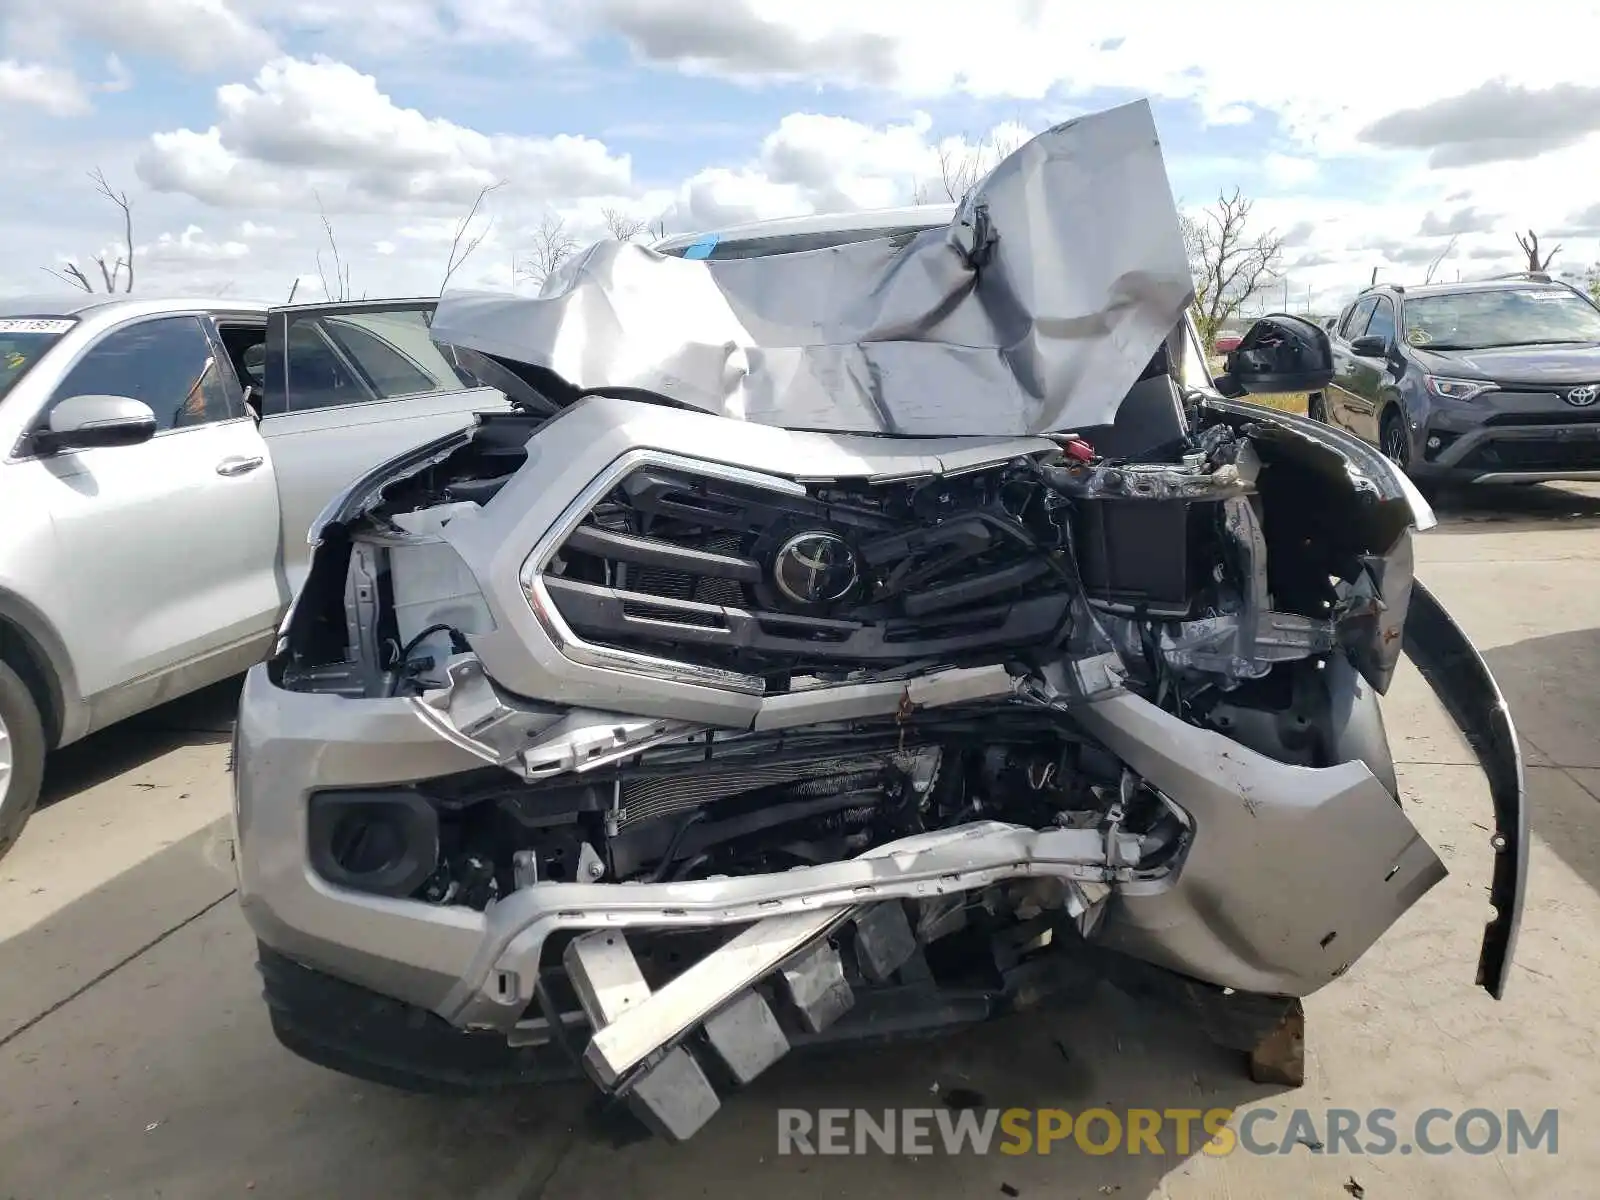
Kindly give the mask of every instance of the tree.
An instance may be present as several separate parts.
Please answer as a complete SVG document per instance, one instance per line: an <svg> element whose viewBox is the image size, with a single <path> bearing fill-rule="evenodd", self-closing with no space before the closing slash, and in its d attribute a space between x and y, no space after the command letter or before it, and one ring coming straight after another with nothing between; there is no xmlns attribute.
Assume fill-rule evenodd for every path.
<svg viewBox="0 0 1600 1200"><path fill-rule="evenodd" d="M602 212L604 223L611 238L618 241L631 241L650 229L649 222L644 219L634 217L615 208L607 207Z"/></svg>
<svg viewBox="0 0 1600 1200"><path fill-rule="evenodd" d="M514 261L514 273L517 278L527 278L539 286L565 262L578 247L578 242L566 229L564 219L552 212L547 212L534 232L529 249Z"/></svg>
<svg viewBox="0 0 1600 1200"><path fill-rule="evenodd" d="M1182 216L1185 246L1195 284L1194 319L1207 351L1211 350L1216 334L1263 285L1275 278L1282 252L1282 239L1273 229L1253 237L1247 229L1253 204L1237 187L1231 197L1221 192L1214 207L1202 211L1198 217Z"/></svg>
<svg viewBox="0 0 1600 1200"><path fill-rule="evenodd" d="M495 183L482 187L465 216L458 221L454 231L444 274L439 289L441 295L453 276L489 235L494 225L494 217L488 217L480 232L468 237L469 232L487 196L505 185L507 181L503 179Z"/></svg>
<svg viewBox="0 0 1600 1200"><path fill-rule="evenodd" d="M1525 237L1519 233L1514 236L1527 258L1527 269L1530 273L1539 274L1545 273L1551 261L1562 247L1559 243L1541 258L1537 233L1530 229Z"/></svg>
<svg viewBox="0 0 1600 1200"><path fill-rule="evenodd" d="M1426 271L1424 282L1425 285L1433 282L1436 272L1455 247L1458 239L1458 235L1452 235L1446 245L1437 257L1433 259Z"/></svg>
<svg viewBox="0 0 1600 1200"><path fill-rule="evenodd" d="M134 285L134 263L135 253L131 207L126 192L113 190L99 167L87 174L95 184L97 192L119 208L123 217L124 237L123 246L93 257L106 293L118 292L120 283L122 293L131 293ZM61 270L42 267L48 274L88 293L96 291L93 280L74 262L67 261ZM116 254L114 261L107 261L111 252Z"/></svg>
<svg viewBox="0 0 1600 1200"><path fill-rule="evenodd" d="M962 142L959 149L950 142L942 143L936 151L940 171L936 181L915 183L913 190L913 201L918 204L949 202L961 203L997 164L1016 150L1022 143L1022 139L1016 136L992 134L987 138L979 140L974 146L968 147Z"/></svg>
<svg viewBox="0 0 1600 1200"><path fill-rule="evenodd" d="M620 241L631 241L642 237L650 241L657 241L666 237L666 224L664 214L652 219L638 218L614 208L608 207L602 210L602 218L610 238Z"/></svg>
<svg viewBox="0 0 1600 1200"><path fill-rule="evenodd" d="M315 260L325 297L330 302L346 302L352 298L350 282L350 265L344 262L337 243L334 227L326 212L320 199L320 194L314 193L317 202L320 219L331 254L333 267L333 277L331 283L323 262L321 248L316 251Z"/></svg>

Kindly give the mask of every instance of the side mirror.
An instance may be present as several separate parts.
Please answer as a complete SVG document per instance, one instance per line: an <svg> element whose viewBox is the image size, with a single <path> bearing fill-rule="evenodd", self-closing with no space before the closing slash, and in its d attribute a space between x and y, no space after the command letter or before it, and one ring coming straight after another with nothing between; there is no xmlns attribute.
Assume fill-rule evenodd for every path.
<svg viewBox="0 0 1600 1200"><path fill-rule="evenodd" d="M132 445L149 440L156 433L157 421L153 410L143 402L127 397L107 395L79 395L62 400L51 410L47 426L33 434L34 446L39 453L48 454L69 450Z"/></svg>
<svg viewBox="0 0 1600 1200"><path fill-rule="evenodd" d="M1265 394L1314 391L1327 386L1334 376L1331 345L1326 331L1310 321L1287 314L1273 314L1257 320L1244 335L1236 349L1227 355L1224 372L1215 383L1224 396L1237 397L1246 393Z"/></svg>
<svg viewBox="0 0 1600 1200"><path fill-rule="evenodd" d="M1351 352L1357 357L1366 358L1384 358L1388 356L1389 344L1384 337L1364 335L1353 339L1350 343Z"/></svg>

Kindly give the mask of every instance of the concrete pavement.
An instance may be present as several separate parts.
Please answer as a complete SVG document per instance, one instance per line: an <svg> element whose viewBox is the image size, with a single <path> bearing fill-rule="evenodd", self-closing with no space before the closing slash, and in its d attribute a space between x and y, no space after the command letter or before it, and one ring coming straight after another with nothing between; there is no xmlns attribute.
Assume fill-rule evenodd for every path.
<svg viewBox="0 0 1600 1200"><path fill-rule="evenodd" d="M1293 1093L1254 1085L1196 1030L1105 989L1082 1011L1009 1021L927 1045L778 1065L686 1147L647 1143L618 1150L576 1121L587 1087L471 1102L405 1097L306 1066L275 1045L257 995L250 938L233 902L225 822L226 690L163 711L71 750L52 766L52 803L0 872L0 1198L297 1196L484 1197L718 1196L758 1188L772 1200L813 1195L1283 1197L1589 1197L1599 1163L1600 1069L1592 1011L1600 989L1600 710L1600 489L1503 491L1455 506L1420 546L1421 572L1487 651L1526 742L1535 837L1529 906L1509 997L1498 1004L1472 985L1489 865L1487 792L1470 754L1413 671L1404 670L1385 705L1410 813L1453 872L1355 970L1308 1001L1308 1082ZM1282 1156L1180 1154L1088 1156L1065 1144L1048 1157L777 1158L774 1108L925 1106L956 1085L999 1107L1235 1107L1396 1109L1400 1129L1427 1108L1561 1109L1558 1153L1349 1156L1294 1146Z"/></svg>

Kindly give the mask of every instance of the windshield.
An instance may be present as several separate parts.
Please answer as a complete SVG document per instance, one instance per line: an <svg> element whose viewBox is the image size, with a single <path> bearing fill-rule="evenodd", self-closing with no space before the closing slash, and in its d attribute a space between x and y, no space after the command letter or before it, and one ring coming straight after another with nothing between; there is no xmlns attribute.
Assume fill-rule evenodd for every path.
<svg viewBox="0 0 1600 1200"><path fill-rule="evenodd" d="M73 320L68 318L0 318L0 400L4 399L16 384L73 325Z"/></svg>
<svg viewBox="0 0 1600 1200"><path fill-rule="evenodd" d="M883 228L841 229L738 239L723 239L714 234L708 234L684 246L663 250L663 254L678 257L704 259L747 259L815 250L882 238L891 239L898 246L907 243L916 235L928 229L943 228L943 224Z"/></svg>
<svg viewBox="0 0 1600 1200"><path fill-rule="evenodd" d="M1530 288L1467 292L1406 299L1404 312L1405 338L1410 345L1432 349L1480 349L1506 346L1600 342L1600 310L1569 290L1555 288L1537 289Z"/></svg>

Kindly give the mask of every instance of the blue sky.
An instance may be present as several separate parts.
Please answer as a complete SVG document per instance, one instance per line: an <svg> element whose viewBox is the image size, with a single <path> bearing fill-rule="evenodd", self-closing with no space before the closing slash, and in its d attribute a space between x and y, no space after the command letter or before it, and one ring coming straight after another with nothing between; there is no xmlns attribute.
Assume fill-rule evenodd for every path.
<svg viewBox="0 0 1600 1200"><path fill-rule="evenodd" d="M466 235L483 239L453 284L515 286L539 244L604 236L606 214L676 230L799 213L906 203L919 191L937 193L942 169L992 164L994 153L1063 118L1147 96L1153 103L1175 198L1191 214L1237 187L1254 203L1247 233L1282 237L1272 291L1327 308L1378 270L1389 279L1482 274L1519 265L1513 230L1534 228L1562 248L1555 265L1581 271L1600 257L1600 187L1574 189L1573 180L1600 178L1600 89L1589 84L1600 19L1572 4L1522 5L1518 20L1556 31L1525 66L1504 55L1504 24L1425 0L1407 7L1351 2L1313 37L1236 32L1173 2L1081 6L1071 0L990 0L983 22L951 0L781 3L766 0L187 0L8 0L0 17L0 146L8 160L8 186L0 192L0 230L22 251L0 268L0 292L58 286L43 271L117 252L121 218L84 175L95 166L131 201L143 287L275 298L299 280L300 297L318 296L319 205L333 224L357 291L378 295L435 291L454 232L481 188L496 183ZM1370 32L1384 27L1386 44L1427 47L1395 61L1452 67L1375 73Z"/></svg>

